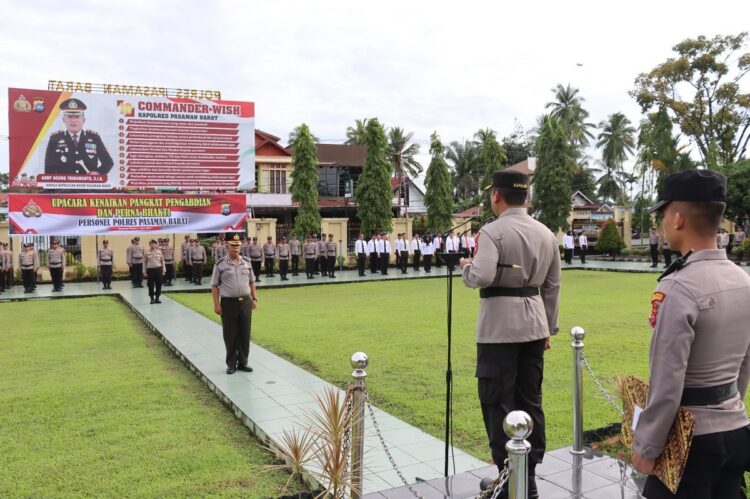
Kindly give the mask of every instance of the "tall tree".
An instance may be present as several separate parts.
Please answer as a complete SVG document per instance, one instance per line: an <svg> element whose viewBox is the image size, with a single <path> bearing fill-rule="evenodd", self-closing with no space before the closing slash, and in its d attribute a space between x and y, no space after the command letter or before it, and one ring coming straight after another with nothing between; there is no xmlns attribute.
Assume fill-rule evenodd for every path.
<svg viewBox="0 0 750 499"><path fill-rule="evenodd" d="M624 181L626 174L623 167L628 155L633 153L635 145L635 135L636 131L627 117L623 113L615 112L599 124L600 132L597 138L596 146L602 149L602 163L604 167L605 173L599 180L599 195L614 201L625 202L624 193L625 195Z"/></svg>
<svg viewBox="0 0 750 499"><path fill-rule="evenodd" d="M295 140L296 140L299 129L299 127L296 127L289 133L287 141L287 147L291 147ZM311 134L311 137L314 143L319 143L320 141L315 135Z"/></svg>
<svg viewBox="0 0 750 499"><path fill-rule="evenodd" d="M405 181L407 176L414 178L418 176L422 171L422 167L416 159L416 156L419 152L419 144L412 142L413 132L405 133L403 129L399 127L394 127L389 130L388 137L388 156L393 168L395 177L398 181L397 189L399 206L406 197L407 182Z"/></svg>
<svg viewBox="0 0 750 499"><path fill-rule="evenodd" d="M452 165L452 179L454 199L457 203L464 200L472 200L478 196L479 186L483 173L479 159L479 149L477 143L472 141L465 141L463 144L455 141L452 141L445 153L445 157ZM471 204L478 203L478 199Z"/></svg>
<svg viewBox="0 0 750 499"><path fill-rule="evenodd" d="M560 120L551 116L545 116L541 119L542 124L537 142L537 168L533 178L534 190L532 205L537 218L554 232L567 228L567 220L571 210L571 180L572 176L570 146L567 135Z"/></svg>
<svg viewBox="0 0 750 499"><path fill-rule="evenodd" d="M497 139L496 132L488 128L484 128L475 133L475 138L479 145L479 154L480 166L482 170L482 179L480 185L480 192L483 208L482 215L482 219L492 216L492 210L489 190L485 190L492 182L492 178L495 171L501 170L506 159L505 152Z"/></svg>
<svg viewBox="0 0 750 499"><path fill-rule="evenodd" d="M367 119L366 130L366 139L367 153L362 173L359 178L356 190L357 214L362 223L362 232L368 233L374 230L390 230L392 218L392 202L393 194L390 181L392 173L391 165L388 159L387 153L388 145L384 128L377 118Z"/></svg>
<svg viewBox="0 0 750 499"><path fill-rule="evenodd" d="M534 155L535 140L527 134L521 126L517 124L514 132L510 135L503 138L501 144L506 155L506 160L504 166L512 166Z"/></svg>
<svg viewBox="0 0 750 499"><path fill-rule="evenodd" d="M431 144L430 149L431 161L426 173L425 182L426 191L424 200L427 211L427 223L430 230L441 232L451 227L453 210L453 201L451 195L451 179L447 163L445 159L445 150L436 131L431 136Z"/></svg>
<svg viewBox="0 0 750 499"><path fill-rule="evenodd" d="M744 160L722 168L722 173L727 176L727 203L726 216L740 225L747 226L747 221L750 220L750 160Z"/></svg>
<svg viewBox="0 0 750 499"><path fill-rule="evenodd" d="M750 95L741 89L740 83L750 70L750 52L744 52L748 36L747 31L734 36L730 35L711 38L700 36L695 39L687 39L672 47L676 54L647 73L640 74L635 81L635 88L630 92L645 113L657 107L667 109L684 134L694 141L706 166L713 169L720 165L727 165L744 158L750 138Z"/></svg>
<svg viewBox="0 0 750 499"><path fill-rule="evenodd" d="M363 119L355 119L355 127L348 127L346 131L347 140L345 142L346 145L366 145L367 139L367 129L368 117Z"/></svg>
<svg viewBox="0 0 750 499"><path fill-rule="evenodd" d="M555 95L555 101L547 103L546 107L550 112L551 116L558 118L569 139L569 143L576 152L581 152L589 144L589 140L593 138L593 134L590 130L594 128L594 124L586 121L590 115L583 107L584 98L579 95L579 89L571 87L570 84L564 87L559 83L552 91Z"/></svg>
<svg viewBox="0 0 750 499"><path fill-rule="evenodd" d="M301 124L292 131L295 138L292 144L293 154L292 162L293 170L291 174L292 178L290 189L292 196L292 201L300 204L295 219L294 233L301 237L319 230L321 219L319 209L317 184L319 179L318 164L313 136L307 124Z"/></svg>

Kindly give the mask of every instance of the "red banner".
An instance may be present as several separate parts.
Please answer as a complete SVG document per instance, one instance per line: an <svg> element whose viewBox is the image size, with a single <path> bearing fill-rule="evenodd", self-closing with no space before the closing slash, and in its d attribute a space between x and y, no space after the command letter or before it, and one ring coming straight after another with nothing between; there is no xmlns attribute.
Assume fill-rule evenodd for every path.
<svg viewBox="0 0 750 499"><path fill-rule="evenodd" d="M156 232L222 232L242 230L247 216L245 194L231 194L183 195L161 194L124 195L116 194L30 194L10 193L9 198L10 234L69 235Z"/></svg>

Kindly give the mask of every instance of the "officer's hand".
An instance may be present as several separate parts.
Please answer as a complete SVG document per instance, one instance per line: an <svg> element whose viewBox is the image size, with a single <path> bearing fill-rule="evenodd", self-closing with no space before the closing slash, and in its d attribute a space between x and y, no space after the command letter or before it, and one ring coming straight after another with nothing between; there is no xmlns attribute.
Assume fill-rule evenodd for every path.
<svg viewBox="0 0 750 499"><path fill-rule="evenodd" d="M459 262L459 266L462 270L466 265L468 265L472 263L472 259L470 258L461 258Z"/></svg>
<svg viewBox="0 0 750 499"><path fill-rule="evenodd" d="M549 350L551 347L551 342L549 337L548 336L545 340L545 350Z"/></svg>
<svg viewBox="0 0 750 499"><path fill-rule="evenodd" d="M639 453L634 450L631 459L634 467L639 471L645 474L649 475L653 474L653 470L655 465L655 460L643 458Z"/></svg>
<svg viewBox="0 0 750 499"><path fill-rule="evenodd" d="M257 301L255 300L251 300L251 309L254 310L257 308Z"/></svg>
<svg viewBox="0 0 750 499"><path fill-rule="evenodd" d="M216 304L214 307L214 310L216 314L221 316L222 314L222 309L220 304Z"/></svg>

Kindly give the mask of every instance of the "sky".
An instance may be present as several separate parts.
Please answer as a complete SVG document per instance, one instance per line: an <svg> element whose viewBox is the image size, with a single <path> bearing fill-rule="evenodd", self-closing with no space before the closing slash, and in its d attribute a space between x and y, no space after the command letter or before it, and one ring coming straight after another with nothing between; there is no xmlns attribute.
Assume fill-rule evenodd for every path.
<svg viewBox="0 0 750 499"><path fill-rule="evenodd" d="M437 131L444 143L471 139L476 131L489 126L501 137L513 132L517 123L527 130L533 128L558 82L579 88L592 122L598 123L614 112L623 112L637 125L642 113L628 93L637 75L670 58L672 46L689 37L735 34L748 29L750 2L716 0L709 2L662 0L618 2L584 1L391 1L363 2L354 0L224 1L69 1L0 0L0 172L8 170L8 87L46 89L48 79L220 90L223 98L256 102L256 127L285 139L294 127L304 122L323 143L341 143L355 119L377 117L387 126L399 126L413 133L422 150L419 160L427 169L430 133ZM591 150L594 160L601 152Z"/></svg>

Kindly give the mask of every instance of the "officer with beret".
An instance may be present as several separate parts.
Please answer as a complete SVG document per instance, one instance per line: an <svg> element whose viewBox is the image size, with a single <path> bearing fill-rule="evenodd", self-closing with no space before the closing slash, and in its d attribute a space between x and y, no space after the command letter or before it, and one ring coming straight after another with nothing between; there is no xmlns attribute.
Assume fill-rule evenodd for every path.
<svg viewBox="0 0 750 499"><path fill-rule="evenodd" d="M535 479L535 468L543 459L546 442L541 390L544 366L544 353L550 346L550 336L557 332L561 267L556 237L548 228L528 215L526 207L529 179L524 173L506 170L494 173L490 197L492 209L497 219L481 228L477 237L477 247L474 258L461 258L459 263L465 285L471 288L480 288L480 310L476 328L478 393L489 444L495 464L502 470L507 454L505 447L508 438L502 428L502 423L509 411L522 410L530 415L535 429L528 438L531 445L529 457L529 499L538 497ZM490 486L485 479L482 486Z"/></svg>
<svg viewBox="0 0 750 499"><path fill-rule="evenodd" d="M109 241L105 239L102 243L102 247L97 254L97 263L101 280L103 285L103 289L111 289L112 273L114 262L113 252L109 247Z"/></svg>
<svg viewBox="0 0 750 499"><path fill-rule="evenodd" d="M248 364L251 321L252 312L257 306L257 294L254 274L251 262L248 258L240 255L240 250L242 243L239 234L234 234L228 241L228 255L215 263L211 279L212 295L215 313L221 316L223 334L226 350L226 373L232 375L238 370L245 372L254 371Z"/></svg>
<svg viewBox="0 0 750 499"><path fill-rule="evenodd" d="M705 170L688 170L666 177L660 200L649 212L662 211L664 234L672 249L682 255L662 274L651 298L650 324L653 329L649 355L650 383L647 402L635 423L632 462L642 473L651 474L656 460L661 455L679 406L685 406L695 417L694 434L685 469L675 496L654 476L648 476L643 493L648 499L679 497L725 499L745 496L740 493L744 470L750 465L750 422L743 402L750 376L750 276L727 259L725 251L718 249L715 236L726 207L726 179L720 174Z"/></svg>
<svg viewBox="0 0 750 499"><path fill-rule="evenodd" d="M91 130L82 130L85 123L84 111L88 108L80 99L71 98L62 102L59 107L63 115L63 120L66 130L57 131L51 134L45 154L45 173L52 174L94 174L105 175L110 171L114 163L98 133Z"/></svg>

